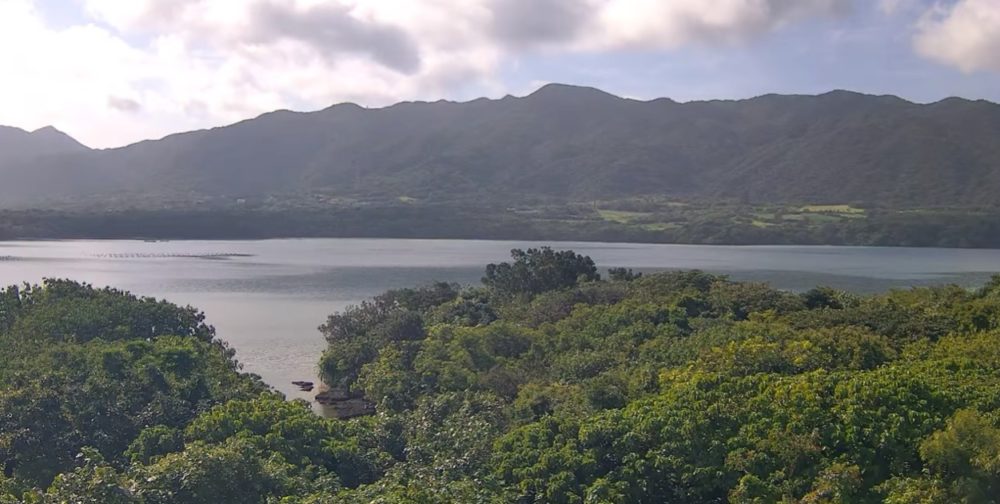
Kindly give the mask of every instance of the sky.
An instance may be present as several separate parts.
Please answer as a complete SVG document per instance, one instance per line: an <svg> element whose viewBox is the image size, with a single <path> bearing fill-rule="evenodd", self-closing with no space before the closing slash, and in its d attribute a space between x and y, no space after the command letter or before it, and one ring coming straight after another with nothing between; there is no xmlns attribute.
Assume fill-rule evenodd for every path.
<svg viewBox="0 0 1000 504"><path fill-rule="evenodd" d="M278 109L309 111L348 101L375 108L406 100L468 100L483 96L526 95L549 81L596 87L621 96L639 99L667 97L680 101L747 98L768 93L820 93L835 89L901 96L912 101L931 102L951 96L1000 101L1000 0L0 0L0 124L32 130L51 124L94 148L114 147L182 131L224 125Z"/></svg>

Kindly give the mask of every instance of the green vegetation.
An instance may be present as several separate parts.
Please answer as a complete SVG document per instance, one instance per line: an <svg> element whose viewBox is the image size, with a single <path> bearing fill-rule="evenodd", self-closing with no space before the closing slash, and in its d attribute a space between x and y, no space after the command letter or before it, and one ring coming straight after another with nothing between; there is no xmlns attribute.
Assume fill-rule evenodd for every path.
<svg viewBox="0 0 1000 504"><path fill-rule="evenodd" d="M335 493L338 489L374 482L389 456L380 449L377 432L315 416L307 404L288 402L271 392L257 377L241 373L233 351L217 339L199 312L109 289L96 289L72 282L51 280L41 286L11 287L0 293L0 497L0 502L65 503L187 503L264 502L267 497L318 492Z"/></svg>
<svg viewBox="0 0 1000 504"><path fill-rule="evenodd" d="M799 295L699 272L644 274L613 268L603 280L590 258L543 248L514 252L511 262L489 266L479 288L442 284L390 291L329 318L321 329L330 344L320 363L326 383L377 404L377 414L345 421L317 417L304 402L288 402L245 373L195 310L65 281L3 291L0 303L0 502L46 503L455 503L656 503L660 502L917 503L992 503L1000 489L1000 276L976 292L952 286L895 291L868 298L821 287Z"/></svg>
<svg viewBox="0 0 1000 504"><path fill-rule="evenodd" d="M954 98L931 104L917 104L895 97L836 91L816 96L765 95L745 100L675 102L670 100L635 101L590 88L551 84L526 97L453 103L404 103L376 110L345 103L310 113L279 111L224 127L178 135L110 150L90 150L50 128L36 134L0 127L0 204L47 210L57 203L92 204L99 212L127 204L149 210L165 199L175 198L188 207L227 198L249 201L271 197L308 201L319 198L381 199L402 203L485 204L502 207L659 196L679 203L736 201L752 205L887 207L892 209L949 207L1000 207L996 189L1000 184L1000 105Z"/></svg>
<svg viewBox="0 0 1000 504"><path fill-rule="evenodd" d="M90 150L51 128L32 133L0 126L0 239L74 238L241 239L287 237L357 237L623 241L667 243L1000 247L1000 148L1000 105L954 99L920 105L897 98L838 91L816 96L766 95L747 100L691 102L625 100L591 88L550 84L527 97L457 103L405 103L376 111L346 104L307 114L280 111L225 127L179 135L110 150Z"/></svg>
<svg viewBox="0 0 1000 504"><path fill-rule="evenodd" d="M605 220L622 224L629 224L637 220L650 217L652 214L644 212L634 212L614 210L598 210L599 215Z"/></svg>
<svg viewBox="0 0 1000 504"><path fill-rule="evenodd" d="M1000 211L993 209L921 209L861 208L842 205L753 205L741 203L691 203L683 205L671 200L648 198L581 203L555 202L511 207L486 203L435 203L394 199L357 200L329 197L306 201L270 198L196 205L172 203L159 210L124 208L112 211L77 209L41 211L0 211L0 240L67 238L250 239L289 237L367 237L605 241L666 243L746 245L847 245L1000 248Z"/></svg>
<svg viewBox="0 0 1000 504"><path fill-rule="evenodd" d="M799 209L803 212L814 213L828 213L849 215L854 214L865 214L864 210L859 208L855 208L850 205L808 205Z"/></svg>

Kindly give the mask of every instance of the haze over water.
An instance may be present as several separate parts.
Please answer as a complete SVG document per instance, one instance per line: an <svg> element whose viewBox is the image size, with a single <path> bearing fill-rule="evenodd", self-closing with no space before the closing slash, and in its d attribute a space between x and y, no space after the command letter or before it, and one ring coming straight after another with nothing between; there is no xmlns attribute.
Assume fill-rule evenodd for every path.
<svg viewBox="0 0 1000 504"><path fill-rule="evenodd" d="M456 240L339 239L301 239L254 241L176 241L172 242L96 241L0 242L0 285L40 282L44 277L65 278L127 290L139 295L156 297L203 310L221 338L231 343L247 371L259 374L265 381L290 397L313 398L290 384L294 380L315 380L315 365L326 344L317 329L328 315L391 288L416 286L438 280L468 284L477 283L487 263L506 260L511 249L545 245L590 255L602 269L623 266L645 271L669 269L699 269L731 275L734 279L767 281L778 288L802 291L820 284L865 293L893 288L948 283L974 288L984 283L993 272L1000 272L1000 250L777 246L746 247L550 242L546 243Z"/></svg>

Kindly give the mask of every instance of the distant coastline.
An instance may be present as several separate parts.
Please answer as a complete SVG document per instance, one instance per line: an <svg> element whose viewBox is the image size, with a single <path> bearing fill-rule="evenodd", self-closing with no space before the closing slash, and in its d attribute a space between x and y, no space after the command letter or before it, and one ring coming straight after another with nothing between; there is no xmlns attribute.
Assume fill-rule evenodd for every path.
<svg viewBox="0 0 1000 504"><path fill-rule="evenodd" d="M1000 248L1000 209L862 209L842 205L780 206L727 204L687 204L680 206L661 203L610 202L600 206L577 204L508 208L496 206L398 204L354 207L270 209L257 208L79 210L0 210L0 241L78 239L181 240L248 240L286 238L379 238L618 242L708 245L818 245L966 248Z"/></svg>

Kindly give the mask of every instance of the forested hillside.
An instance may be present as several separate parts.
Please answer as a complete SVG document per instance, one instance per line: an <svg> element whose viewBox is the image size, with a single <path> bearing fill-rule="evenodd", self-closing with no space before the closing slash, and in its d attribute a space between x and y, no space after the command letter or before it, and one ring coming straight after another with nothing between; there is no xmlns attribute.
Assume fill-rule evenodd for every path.
<svg viewBox="0 0 1000 504"><path fill-rule="evenodd" d="M821 287L799 295L694 271L640 275L621 268L602 274L586 256L543 249L514 252L511 262L487 266L481 286L463 288L449 284L394 290L329 318L320 329L330 345L318 363L327 384L375 404L377 414L345 421L316 417L305 403L287 402L245 373L196 310L65 281L49 281L38 287L6 289L0 299L0 502L163 503L529 503L788 502L811 503L987 503L1000 493L1000 276L975 293L949 286L862 297Z"/></svg>
<svg viewBox="0 0 1000 504"><path fill-rule="evenodd" d="M767 203L884 205L894 207L953 207L996 206L1000 179L1000 107L990 102L954 99L923 105L896 98L837 91L817 96L768 95L746 100L678 103L665 98L646 102L620 98L594 89L551 84L526 97L466 102L403 103L376 110L345 103L312 113L278 111L223 128L185 133L111 150L81 150L69 156L0 158L0 206L31 206L54 200L148 207L168 201L193 203L258 197L301 198L319 194L328 197L394 200L401 197L431 203L488 201L506 205L542 201L586 201L640 196Z"/></svg>

